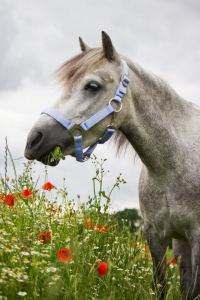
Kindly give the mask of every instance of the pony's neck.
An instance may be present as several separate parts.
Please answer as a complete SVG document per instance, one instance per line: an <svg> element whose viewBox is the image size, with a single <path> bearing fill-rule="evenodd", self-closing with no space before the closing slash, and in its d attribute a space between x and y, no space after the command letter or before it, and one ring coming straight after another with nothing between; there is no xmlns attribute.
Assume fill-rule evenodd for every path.
<svg viewBox="0 0 200 300"><path fill-rule="evenodd" d="M130 87L131 92L130 111L126 120L120 129L132 145L143 162L149 169L161 171L166 168L166 161L169 168L174 167L177 160L176 154L180 152L180 146L177 142L177 137L179 133L179 129L182 125L182 118L186 117L188 103L184 100L161 78L143 69L142 68L126 59L127 62L131 70L129 74L131 80Z"/></svg>

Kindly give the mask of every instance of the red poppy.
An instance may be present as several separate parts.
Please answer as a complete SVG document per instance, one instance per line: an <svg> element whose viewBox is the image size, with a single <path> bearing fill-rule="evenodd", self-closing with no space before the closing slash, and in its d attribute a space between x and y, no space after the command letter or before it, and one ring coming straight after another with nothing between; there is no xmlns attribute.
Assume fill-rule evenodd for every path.
<svg viewBox="0 0 200 300"><path fill-rule="evenodd" d="M168 256L167 258L166 256L166 263L169 259Z"/></svg>
<svg viewBox="0 0 200 300"><path fill-rule="evenodd" d="M73 256L69 249L66 248L64 249L59 250L57 255L58 259L62 262L66 262L71 260Z"/></svg>
<svg viewBox="0 0 200 300"><path fill-rule="evenodd" d="M5 203L5 198L4 194L0 194L0 203Z"/></svg>
<svg viewBox="0 0 200 300"><path fill-rule="evenodd" d="M171 262L173 265L177 263L175 259L174 258Z"/></svg>
<svg viewBox="0 0 200 300"><path fill-rule="evenodd" d="M50 241L51 233L51 231L46 231L42 233L40 233L38 234L38 238L43 241L43 244L45 244Z"/></svg>
<svg viewBox="0 0 200 300"><path fill-rule="evenodd" d="M24 190L23 193L24 197L28 197L29 200L32 200L32 196L30 196L34 193L31 191L30 192L28 188Z"/></svg>
<svg viewBox="0 0 200 300"><path fill-rule="evenodd" d="M85 220L86 226L88 226L88 223L90 219L88 218L86 219Z"/></svg>
<svg viewBox="0 0 200 300"><path fill-rule="evenodd" d="M91 228L95 226L97 224L95 223L87 223L91 220L88 218L86 219L85 220L86 226L91 227Z"/></svg>
<svg viewBox="0 0 200 300"><path fill-rule="evenodd" d="M110 227L108 225L104 227L101 227L99 224L97 227L99 231L109 231L110 229Z"/></svg>
<svg viewBox="0 0 200 300"><path fill-rule="evenodd" d="M93 242L92 238L90 241L91 245Z"/></svg>
<svg viewBox="0 0 200 300"><path fill-rule="evenodd" d="M106 262L101 262L98 267L98 272L100 276L104 276L107 272L107 268L108 266Z"/></svg>
<svg viewBox="0 0 200 300"><path fill-rule="evenodd" d="M53 189L54 186L49 182L45 183L42 187L43 190L49 190Z"/></svg>
<svg viewBox="0 0 200 300"><path fill-rule="evenodd" d="M103 230L105 231L109 231L110 229L110 227L108 225L104 227Z"/></svg>
<svg viewBox="0 0 200 300"><path fill-rule="evenodd" d="M6 204L10 206L14 206L14 197L12 195L8 194L6 197Z"/></svg>

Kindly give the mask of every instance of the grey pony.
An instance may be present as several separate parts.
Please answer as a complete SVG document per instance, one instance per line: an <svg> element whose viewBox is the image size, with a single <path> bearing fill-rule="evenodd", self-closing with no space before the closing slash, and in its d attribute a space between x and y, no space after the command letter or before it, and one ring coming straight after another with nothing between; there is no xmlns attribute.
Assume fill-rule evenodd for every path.
<svg viewBox="0 0 200 300"><path fill-rule="evenodd" d="M165 278L166 250L166 242L169 238L173 238L173 250L176 261L180 256L180 268L182 299L195 299L200 293L200 142L200 112L194 105L180 97L163 79L144 69L124 56L118 54L107 34L102 31L102 48L90 48L80 39L82 53L77 55L65 63L58 71L58 75L63 85L63 94L51 107L74 123L79 124L93 115L106 106L115 93L122 73L121 58L125 59L129 67L129 77L131 81L126 94L123 98L123 107L121 111L115 114L115 127L118 132L116 136L124 136L125 140L129 142L135 150L143 163L139 184L139 198L141 211L144 219L145 233L152 257L155 279L155 283L161 282L163 288L160 299L165 297L167 289ZM44 163L48 153L56 146L60 146L64 155L74 155L74 143L72 138L63 126L47 115L41 115L29 133L25 150L25 157L31 160L36 159ZM83 136L83 147L85 148L96 142L104 133L114 116L108 116L93 127Z"/></svg>

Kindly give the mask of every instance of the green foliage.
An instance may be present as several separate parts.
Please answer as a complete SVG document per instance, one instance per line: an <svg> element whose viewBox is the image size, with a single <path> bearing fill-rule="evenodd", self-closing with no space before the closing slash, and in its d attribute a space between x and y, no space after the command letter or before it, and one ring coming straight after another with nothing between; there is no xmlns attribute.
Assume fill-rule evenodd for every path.
<svg viewBox="0 0 200 300"><path fill-rule="evenodd" d="M115 216L117 220L120 227L121 228L123 228L125 226L130 226L130 232L131 232L135 231L137 227L141 224L142 224L143 219L138 214L138 210L136 209L125 209L122 211L118 211L118 212L114 214L114 218Z"/></svg>
<svg viewBox="0 0 200 300"><path fill-rule="evenodd" d="M95 155L93 159L96 176L92 179L94 191L94 196L89 198L86 204L80 202L80 196L76 201L68 197L66 186L62 189L43 190L39 192L37 184L32 181L32 170L35 162L24 164L24 173L14 179L8 180L1 178L0 189L0 283L1 299L15 300L22 299L29 300L36 299L49 300L76 299L81 300L108 299L154 299L159 300L160 286L156 291L152 291L153 280L152 263L149 250L143 235L130 230L133 218L136 222L141 220L136 210L125 210L114 215L109 213L112 190L125 182L119 175L116 180L111 190L106 193L103 189L102 180L106 173L103 167L106 160L97 161ZM167 300L181 299L179 287L178 267L170 262L173 258L173 252L168 249L167 255L170 259L167 263L166 272L169 289ZM65 248L69 249L73 256L71 260L63 263L57 257L58 251ZM98 267L100 262L106 262L108 266L107 273L103 276L98 275ZM14 197L14 206L9 206L5 201L10 194ZM117 218L130 220L129 224L123 223L123 227L118 223ZM50 238L45 240L41 236L45 231L50 233ZM6 157L5 179L7 175L7 155ZM25 197L24 190L28 189L29 194ZM106 204L100 205L104 198Z"/></svg>
<svg viewBox="0 0 200 300"><path fill-rule="evenodd" d="M62 154L61 149L59 146L55 147L50 153L51 157L50 162L52 162L56 160L63 159L61 160L65 160L65 156Z"/></svg>

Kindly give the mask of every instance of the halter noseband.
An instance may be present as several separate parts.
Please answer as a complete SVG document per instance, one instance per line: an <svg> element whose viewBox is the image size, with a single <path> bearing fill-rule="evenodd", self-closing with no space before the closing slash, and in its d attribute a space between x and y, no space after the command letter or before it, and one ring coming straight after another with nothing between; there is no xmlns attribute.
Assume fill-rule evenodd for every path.
<svg viewBox="0 0 200 300"><path fill-rule="evenodd" d="M65 117L53 109L51 108L47 108L40 114L47 114L53 118L67 129L70 135L74 138L75 146L75 152L76 160L80 162L84 162L84 161L88 160L98 144L102 144L106 142L113 134L115 130L113 124L108 125L108 128L104 135L97 142L92 145L83 153L82 140L82 136L85 132L103 119L110 114L114 112L118 112L122 109L122 105L121 101L123 96L126 92L127 87L130 81L128 77L128 66L125 60L121 59L123 68L121 79L116 92L115 96L111 99L106 107L85 121L81 124L74 124ZM115 110L111 104L113 100L121 104L119 110Z"/></svg>

